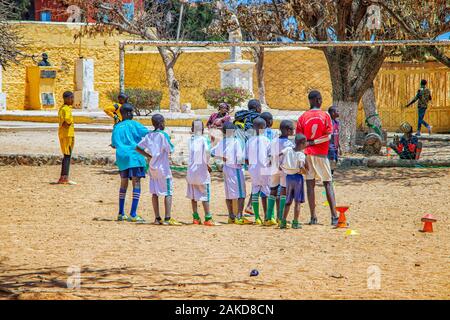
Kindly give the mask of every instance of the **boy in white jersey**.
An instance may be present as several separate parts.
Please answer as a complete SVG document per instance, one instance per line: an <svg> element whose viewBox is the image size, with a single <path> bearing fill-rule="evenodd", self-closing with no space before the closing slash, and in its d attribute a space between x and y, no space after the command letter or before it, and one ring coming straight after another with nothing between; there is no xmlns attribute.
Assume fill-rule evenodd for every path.
<svg viewBox="0 0 450 320"><path fill-rule="evenodd" d="M280 224L280 229L287 229L287 217L289 213L292 202L295 202L294 214L294 218L292 222L292 229L301 229L301 225L298 220L299 219L301 204L305 202L304 187L304 181L303 174L305 174L307 168L306 157L303 151L307 144L306 137L302 134L297 134L295 138L295 146L286 148L282 151L283 157L281 167L286 176L286 205L283 213L283 217Z"/></svg>
<svg viewBox="0 0 450 320"><path fill-rule="evenodd" d="M248 170L251 177L252 187L251 193L252 195L252 205L255 218L255 224L260 225L264 224L259 214L259 197L270 193L269 185L270 167L270 141L267 137L263 135L266 128L266 123L264 119L260 117L253 120L253 127L255 135L250 137L246 144L246 159L249 166ZM262 201L266 201L268 197L261 197ZM272 224L276 224L275 219Z"/></svg>
<svg viewBox="0 0 450 320"><path fill-rule="evenodd" d="M213 226L215 225L210 212L210 173L211 169L209 165L210 151L210 143L208 139L203 136L204 130L204 126L202 120L194 120L191 127L192 135L189 144L189 159L186 179L187 181L187 191L186 196L191 200L193 215L193 224L198 225L202 224L201 219L198 213L198 209L197 202L200 201L202 202L205 214L204 226Z"/></svg>
<svg viewBox="0 0 450 320"><path fill-rule="evenodd" d="M159 114L152 115L152 124L155 129L147 134L138 145L136 149L149 159L149 180L150 192L152 195L152 203L155 214L155 224L174 225L182 225L171 216L172 199L173 187L173 182L169 158L170 154L174 151L174 147L171 142L168 134L164 132L165 124L165 120L163 116ZM160 216L159 204L158 197L165 197L164 201L165 207L165 216L163 223Z"/></svg>
<svg viewBox="0 0 450 320"><path fill-rule="evenodd" d="M290 120L283 120L280 124L281 135L273 140L271 146L271 172L269 185L270 187L270 195L268 199L268 204L267 213L268 221L272 221L274 218L275 204L277 204L277 208L278 214L277 218L278 222L281 221L286 201L286 174L280 169L282 155L281 152L288 147L294 147L293 142L289 140L289 136L294 135L294 123Z"/></svg>
<svg viewBox="0 0 450 320"><path fill-rule="evenodd" d="M243 217L243 211L246 194L245 183L245 179L243 170L243 166L245 155L240 141L234 136L235 132L235 126L230 122L225 122L223 125L224 138L211 150L211 156L221 159L224 163L223 170L226 203L229 216L228 223L245 224L252 224L249 220ZM238 202L237 215L233 210L233 200Z"/></svg>

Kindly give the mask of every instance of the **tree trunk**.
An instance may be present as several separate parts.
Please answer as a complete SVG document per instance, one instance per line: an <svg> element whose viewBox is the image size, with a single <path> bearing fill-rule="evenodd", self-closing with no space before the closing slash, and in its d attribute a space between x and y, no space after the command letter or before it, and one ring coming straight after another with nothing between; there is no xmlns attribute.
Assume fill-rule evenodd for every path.
<svg viewBox="0 0 450 320"><path fill-rule="evenodd" d="M382 48L375 48L359 47L355 48L345 47L326 47L324 52L329 68L332 85L333 95L333 102L338 108L340 115L341 130L339 139L342 151L347 152L354 151L356 146L356 130L357 110L358 104L362 96L371 85L383 62L385 57L384 52Z"/></svg>
<svg viewBox="0 0 450 320"><path fill-rule="evenodd" d="M177 60L180 54L170 54L167 48L162 47L158 47L158 50L162 58L165 67L166 77L166 83L168 87L169 93L169 112L180 112L181 108L180 107L180 98L179 83L175 76L174 67Z"/></svg>
<svg viewBox="0 0 450 320"><path fill-rule="evenodd" d="M340 126L340 131L339 140L342 151L347 152L353 151L355 149L356 133L356 125L357 115L358 101L334 101L334 105L338 108L339 112Z"/></svg>
<svg viewBox="0 0 450 320"><path fill-rule="evenodd" d="M266 101L265 92L264 70L264 60L265 54L264 47L259 47L255 49L256 71L258 88L258 98L263 105L267 105Z"/></svg>
<svg viewBox="0 0 450 320"><path fill-rule="evenodd" d="M381 131L382 122L378 115L376 103L373 82L369 87L364 93L362 97L363 106L365 115L365 118L369 124L377 128ZM380 134L376 130L369 126L369 133L375 133Z"/></svg>

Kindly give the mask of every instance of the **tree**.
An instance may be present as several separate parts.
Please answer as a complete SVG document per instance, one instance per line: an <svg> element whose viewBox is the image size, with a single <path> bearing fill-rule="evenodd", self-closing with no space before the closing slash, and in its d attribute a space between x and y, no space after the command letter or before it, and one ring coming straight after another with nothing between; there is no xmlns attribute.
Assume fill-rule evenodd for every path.
<svg viewBox="0 0 450 320"><path fill-rule="evenodd" d="M209 31L214 34L224 34L233 28L233 21L230 16L234 13L238 20L239 26L246 41L271 41L276 39L277 29L271 22L275 17L270 5L268 6L265 1L249 0L243 3L235 1L228 1L227 5L223 4L220 7L217 23L210 26ZM264 68L265 48L256 46L251 48L254 60L256 64L256 70L258 89L258 98L262 104L266 104L264 76Z"/></svg>
<svg viewBox="0 0 450 320"><path fill-rule="evenodd" d="M111 0L107 2L102 0L93 0L89 1L79 0L59 0L66 5L74 4L80 7L83 11L85 16L95 19L95 24L85 26L77 36L94 36L97 34L110 34L115 31L124 32L129 34L138 36L145 40L175 40L179 16L177 14L182 2L188 1L173 0L161 1L163 0L144 1L143 7L137 9L134 15L130 16L123 4L123 0ZM160 47L157 48L164 64L166 77L166 81L169 91L169 107L170 111L180 111L180 96L179 83L176 77L174 69L176 63L182 53L181 47ZM206 10L204 6L212 5L208 2L189 6L183 19L197 17L195 28L183 29L180 39L190 39L191 35L190 32L195 31L198 37L201 29L206 27L212 19L209 15L205 14Z"/></svg>
<svg viewBox="0 0 450 320"><path fill-rule="evenodd" d="M329 0L325 1L295 0L284 1L272 0L272 10L276 13L277 19L272 22L278 26L279 32L294 40L329 41L336 40L340 41L369 40L374 37L378 40L407 39L431 39L449 29L449 25L445 21L449 9L445 4L445 0L429 0L419 1L397 0L376 1L364 0ZM389 51L384 47L335 47L322 48L329 67L332 87L333 103L339 107L341 118L341 145L344 151L351 151L355 145L357 106L364 93L373 86L373 81ZM368 15L368 8L372 5L378 5L382 10L381 30L371 30L367 27ZM441 58L444 54L436 47L426 48ZM427 28L422 27L426 24Z"/></svg>
<svg viewBox="0 0 450 320"><path fill-rule="evenodd" d="M26 57L27 55L23 53L21 49L24 47L22 40L16 31L14 27L5 20L15 17L17 13L15 11L15 2L7 0L0 0L0 67L5 68L12 63L17 64L21 61L20 60Z"/></svg>

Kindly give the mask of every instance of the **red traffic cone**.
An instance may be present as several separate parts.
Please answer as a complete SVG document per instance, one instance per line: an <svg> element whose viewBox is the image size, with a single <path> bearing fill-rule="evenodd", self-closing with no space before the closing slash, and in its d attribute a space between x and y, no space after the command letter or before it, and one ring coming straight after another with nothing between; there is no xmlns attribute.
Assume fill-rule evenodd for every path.
<svg viewBox="0 0 450 320"><path fill-rule="evenodd" d="M433 232L432 222L433 223L437 221L431 214L426 214L426 215L422 217L421 221L424 222L423 229L419 231L424 232Z"/></svg>
<svg viewBox="0 0 450 320"><path fill-rule="evenodd" d="M345 213L349 208L349 206L336 206L336 209L339 213L338 224L337 222L336 228L346 228L348 225L346 219Z"/></svg>

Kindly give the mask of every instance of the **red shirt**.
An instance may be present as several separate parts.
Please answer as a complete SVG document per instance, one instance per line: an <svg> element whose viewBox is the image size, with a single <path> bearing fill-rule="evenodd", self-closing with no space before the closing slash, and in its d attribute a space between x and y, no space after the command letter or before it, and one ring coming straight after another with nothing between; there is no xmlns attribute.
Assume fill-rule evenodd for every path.
<svg viewBox="0 0 450 320"><path fill-rule="evenodd" d="M326 112L319 109L312 109L303 113L299 118L297 122L296 133L300 133L306 136L307 140L313 140L329 135L333 132L333 128L332 121L330 115ZM326 156L328 153L329 145L329 141L327 141L316 145L308 146L303 153L311 155L322 155Z"/></svg>

